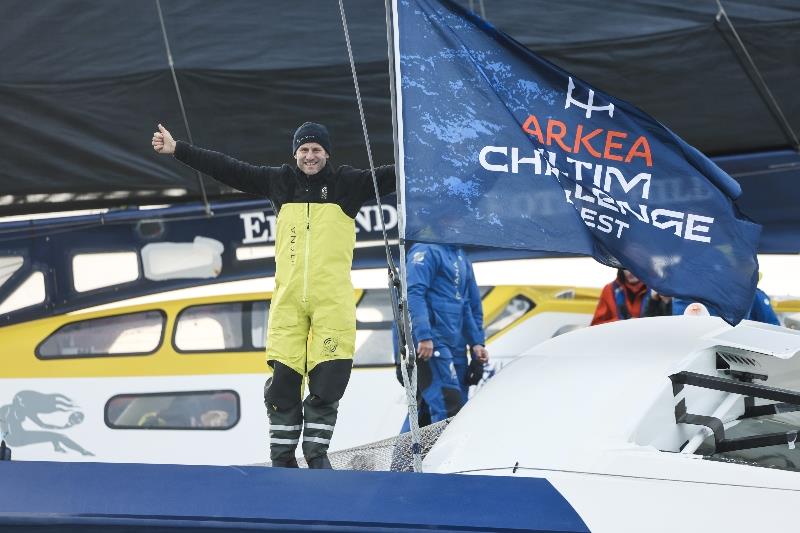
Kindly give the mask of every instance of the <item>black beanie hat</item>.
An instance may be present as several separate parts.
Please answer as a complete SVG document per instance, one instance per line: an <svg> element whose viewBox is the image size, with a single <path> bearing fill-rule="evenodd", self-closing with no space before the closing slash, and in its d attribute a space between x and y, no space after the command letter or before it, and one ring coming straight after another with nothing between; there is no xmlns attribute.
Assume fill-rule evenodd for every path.
<svg viewBox="0 0 800 533"><path fill-rule="evenodd" d="M330 140L327 128L323 125L311 122L305 122L294 133L292 145L292 154L294 155L300 146L306 143L314 142L320 144L330 156Z"/></svg>

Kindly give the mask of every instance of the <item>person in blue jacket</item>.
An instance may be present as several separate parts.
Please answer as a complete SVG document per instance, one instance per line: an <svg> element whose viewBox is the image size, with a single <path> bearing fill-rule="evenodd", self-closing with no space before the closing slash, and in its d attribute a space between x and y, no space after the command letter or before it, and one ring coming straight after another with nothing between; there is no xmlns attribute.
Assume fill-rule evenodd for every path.
<svg viewBox="0 0 800 533"><path fill-rule="evenodd" d="M780 321L772 308L769 296L760 289L756 288L753 303L745 319L755 321L776 325L780 325ZM672 309L673 315L682 315L691 301L683 299L673 298L673 305ZM709 307L708 311L713 316L719 316Z"/></svg>
<svg viewBox="0 0 800 533"><path fill-rule="evenodd" d="M480 322L476 322L473 315L474 298L480 308L480 296L470 262L461 248L454 246L416 243L409 249L407 262L408 304L419 365L418 386L432 423L454 416L465 403L453 355L465 353L464 340L474 347L476 357L486 359L488 355L483 344L484 340L483 331L476 324L482 324L482 309L480 313Z"/></svg>

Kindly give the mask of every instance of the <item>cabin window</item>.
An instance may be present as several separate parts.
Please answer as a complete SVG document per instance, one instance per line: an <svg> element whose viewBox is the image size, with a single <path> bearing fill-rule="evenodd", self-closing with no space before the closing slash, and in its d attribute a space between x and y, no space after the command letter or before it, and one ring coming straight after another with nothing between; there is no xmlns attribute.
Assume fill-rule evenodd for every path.
<svg viewBox="0 0 800 533"><path fill-rule="evenodd" d="M354 361L354 366L365 366L388 365L394 364L393 348L394 344L392 332L393 317L391 300L389 291L385 289L371 290L365 290L356 307L357 328Z"/></svg>
<svg viewBox="0 0 800 533"><path fill-rule="evenodd" d="M92 253L76 254L72 260L73 284L76 291L84 292L104 287L117 285L137 280L140 276L138 254L132 250L124 252Z"/></svg>
<svg viewBox="0 0 800 533"><path fill-rule="evenodd" d="M0 314L9 313L9 312L39 304L44 302L46 295L44 274L42 272L36 271L30 274L0 305Z"/></svg>
<svg viewBox="0 0 800 533"><path fill-rule="evenodd" d="M234 390L212 390L210 391L166 392L116 395L107 402L105 408L105 424L113 429L200 430L226 430L236 426L240 417L240 397Z"/></svg>
<svg viewBox="0 0 800 533"><path fill-rule="evenodd" d="M535 303L527 297L522 295L516 295L509 301L499 315L490 322L485 329L485 334L487 338L491 337L510 325L535 307Z"/></svg>
<svg viewBox="0 0 800 533"><path fill-rule="evenodd" d="M155 352L162 340L165 320L165 313L153 310L122 315L84 320L67 324L58 329L40 344L35 352L39 359L58 359L105 356L132 355L147 355Z"/></svg>
<svg viewBox="0 0 800 533"><path fill-rule="evenodd" d="M20 256L7 256L5 257L0 257L0 287L24 264L24 259Z"/></svg>
<svg viewBox="0 0 800 533"><path fill-rule="evenodd" d="M199 305L186 308L178 316L174 339L174 347L181 352L248 351L263 350L266 344L266 325L268 317L268 301L249 301L218 304Z"/></svg>
<svg viewBox="0 0 800 533"><path fill-rule="evenodd" d="M252 302L251 319L251 324L250 328L253 347L259 349L266 349L267 326L269 307L267 301L259 301L257 302Z"/></svg>

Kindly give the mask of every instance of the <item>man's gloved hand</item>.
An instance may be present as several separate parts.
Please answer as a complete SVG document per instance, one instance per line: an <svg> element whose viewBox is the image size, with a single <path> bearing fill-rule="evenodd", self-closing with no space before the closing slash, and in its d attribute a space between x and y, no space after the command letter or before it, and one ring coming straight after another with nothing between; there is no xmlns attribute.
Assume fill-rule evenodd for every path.
<svg viewBox="0 0 800 533"><path fill-rule="evenodd" d="M484 364L488 362L489 358L488 350L484 346L480 344L475 344L477 345L473 345L471 350L473 359L477 359Z"/></svg>
<svg viewBox="0 0 800 533"><path fill-rule="evenodd" d="M483 376L484 370L484 364L481 360L476 357L473 357L467 369L465 380L468 385L475 385L479 384Z"/></svg>

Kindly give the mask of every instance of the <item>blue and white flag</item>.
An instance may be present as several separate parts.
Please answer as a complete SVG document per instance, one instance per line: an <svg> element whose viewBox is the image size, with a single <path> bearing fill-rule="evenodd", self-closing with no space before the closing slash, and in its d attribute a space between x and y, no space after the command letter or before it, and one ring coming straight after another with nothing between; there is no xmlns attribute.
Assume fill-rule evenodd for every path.
<svg viewBox="0 0 800 533"><path fill-rule="evenodd" d="M590 255L607 266L623 266L660 293L699 301L716 309L727 322L736 323L748 313L756 287L758 266L755 254L761 227L740 215L733 201L742 193L738 183L664 126L635 107L598 90L543 59L475 15L448 0L393 0L394 59L400 178L401 237L413 241L466 244Z"/></svg>

